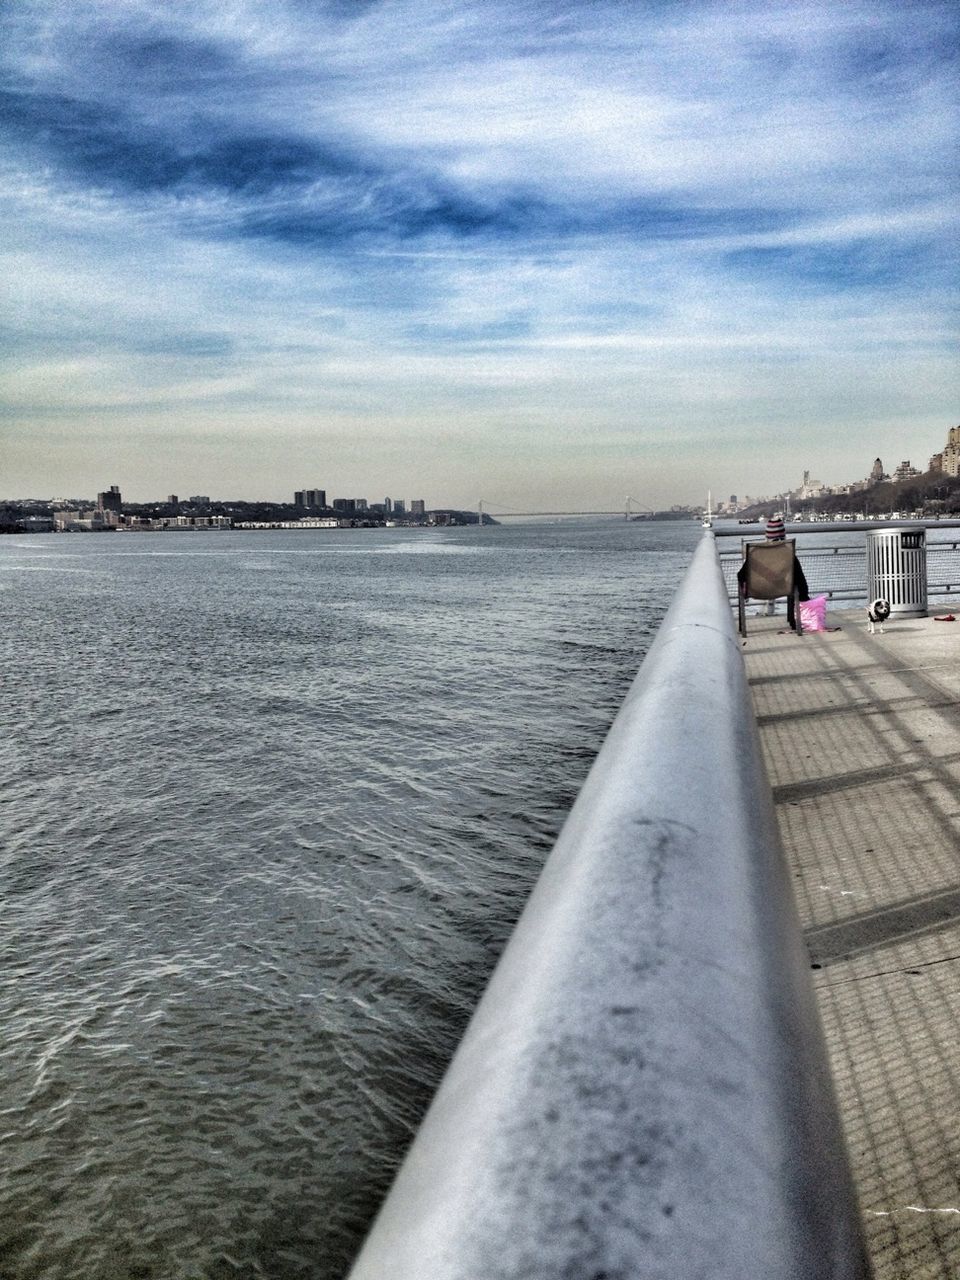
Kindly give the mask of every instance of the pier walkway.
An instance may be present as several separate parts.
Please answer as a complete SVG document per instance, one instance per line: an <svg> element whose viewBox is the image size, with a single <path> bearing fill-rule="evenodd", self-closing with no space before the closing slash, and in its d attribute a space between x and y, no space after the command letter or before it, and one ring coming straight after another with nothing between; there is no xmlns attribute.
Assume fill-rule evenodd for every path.
<svg viewBox="0 0 960 1280"><path fill-rule="evenodd" d="M960 1276L960 607L937 603L936 613L958 612L955 624L924 618L890 621L883 635L868 635L863 611L832 612L827 621L842 630L794 637L780 618L751 618L743 650L764 755L808 949L870 1254L877 1280L930 1280Z"/></svg>

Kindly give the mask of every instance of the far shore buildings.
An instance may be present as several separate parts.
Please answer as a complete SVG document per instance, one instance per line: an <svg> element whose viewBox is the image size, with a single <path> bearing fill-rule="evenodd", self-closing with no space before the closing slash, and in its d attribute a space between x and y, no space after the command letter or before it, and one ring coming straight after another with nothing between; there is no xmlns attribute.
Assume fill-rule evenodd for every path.
<svg viewBox="0 0 960 1280"><path fill-rule="evenodd" d="M877 485L890 480L897 482L922 475L909 459L901 461L891 475L886 472L881 458L876 457L867 477L861 480L846 484L826 485L811 479L809 471L804 472L802 484L798 489L790 492L789 497L799 500L814 499L822 496L837 495L850 495L866 491ZM951 439L956 433L956 456L954 465L960 468L960 427L950 432ZM929 470L939 470L938 460L944 455L935 455L930 464ZM956 469L949 474L958 474Z"/></svg>
<svg viewBox="0 0 960 1280"><path fill-rule="evenodd" d="M828 485L812 478L809 470L804 470L802 481L798 487L767 498L744 497L738 500L737 495L731 495L728 503L719 503L718 513L731 515L747 508L764 505L783 505L793 501L809 501L823 497L861 494L884 482L890 481L897 482L919 477L924 474L907 459L901 461L890 475L886 472L881 458L876 457L866 478L849 483ZM951 477L960 476L960 425L949 429L944 449L930 457L927 472L939 472Z"/></svg>
<svg viewBox="0 0 960 1280"><path fill-rule="evenodd" d="M297 508L312 513L332 510L341 516L357 515L362 513L380 516L405 515L407 511L406 500L384 497L383 502L370 502L365 498L358 497L354 498L337 497L328 503L326 490L316 488L294 491L294 504ZM411 500L409 514L414 517L424 518L426 514L426 504L424 499Z"/></svg>

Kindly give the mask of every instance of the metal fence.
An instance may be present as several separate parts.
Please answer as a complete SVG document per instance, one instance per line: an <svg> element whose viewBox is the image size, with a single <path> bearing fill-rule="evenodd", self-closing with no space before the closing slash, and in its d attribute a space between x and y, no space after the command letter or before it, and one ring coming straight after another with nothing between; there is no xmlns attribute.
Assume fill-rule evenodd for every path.
<svg viewBox="0 0 960 1280"><path fill-rule="evenodd" d="M928 595L950 596L960 594L960 540L956 539L945 542L931 542L928 537L927 548L927 587Z"/></svg>
<svg viewBox="0 0 960 1280"><path fill-rule="evenodd" d="M952 535L949 530L960 527L960 521L884 523L874 522L826 524L822 525L796 524L787 527L788 536L797 538L797 550L811 594L854 605L865 604L868 598L866 541L865 534L870 529L895 528L926 528L927 596L960 596L960 535ZM734 528L716 528L715 532L722 572L730 600L735 603L737 596L737 572L742 562L745 542L765 541L763 533Z"/></svg>

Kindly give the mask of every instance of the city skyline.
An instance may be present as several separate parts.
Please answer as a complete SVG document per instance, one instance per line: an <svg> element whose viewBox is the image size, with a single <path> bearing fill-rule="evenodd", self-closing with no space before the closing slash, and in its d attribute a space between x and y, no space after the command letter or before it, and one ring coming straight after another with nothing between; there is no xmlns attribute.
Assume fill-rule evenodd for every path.
<svg viewBox="0 0 960 1280"><path fill-rule="evenodd" d="M429 491L448 506L610 506L627 492L651 507L703 501L705 488L774 493L809 467L827 483L861 474L865 457L928 459L958 415L956 332L956 10L946 3L700 3L681 5L447 3L443 0L223 6L196 0L168 12L96 0L58 7L25 0L0 16L5 71L3 245L10 313L0 374L1 485L9 494L96 492L109 474L136 503L177 489L284 500L308 477L340 476L339 492Z"/></svg>
<svg viewBox="0 0 960 1280"><path fill-rule="evenodd" d="M783 483L764 493L751 484L743 485L741 476L736 486L739 503L747 505L777 500L788 496L809 497L808 492L839 493L858 490L883 480L922 475L935 469L953 477L960 474L960 424L946 430L944 442L930 452L916 455L924 462L920 467L913 465L913 459L900 457L896 465L891 463L887 472L881 457L874 457L861 474L843 479L812 479L811 469L805 466L800 483ZM425 508L425 499L353 497L349 498L332 496L335 490L313 486L292 491L292 505L305 508L316 507L333 509L335 503L356 503L389 509L398 502L403 506L409 501L412 508ZM194 495L183 498L170 493L161 498L156 494L127 500L134 505L200 505L228 503L232 501L290 504L290 492L285 496L275 498L260 494L246 493ZM76 494L9 494L0 494L0 502L32 500L57 504L79 500ZM449 502L439 501L430 509L468 509L483 501L488 509L502 505L481 496L460 508ZM619 511L618 498L643 510L643 504L633 495L612 495L610 511ZM112 484L109 492L97 491L97 505L105 496L116 495L118 500L122 486ZM669 504L697 508L702 505L702 495L686 504ZM720 487L713 494L715 502L726 503ZM374 492L369 485L364 488L367 495Z"/></svg>

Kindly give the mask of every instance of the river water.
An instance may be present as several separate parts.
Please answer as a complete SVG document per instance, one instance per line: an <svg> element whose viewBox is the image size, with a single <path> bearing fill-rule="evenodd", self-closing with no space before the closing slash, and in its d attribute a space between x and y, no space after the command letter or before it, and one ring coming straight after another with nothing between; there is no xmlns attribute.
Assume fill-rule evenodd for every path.
<svg viewBox="0 0 960 1280"><path fill-rule="evenodd" d="M341 1280L662 616L701 531L692 523L631 523L609 519L465 529L30 536L0 538L3 667L0 880L0 1276L5 1280Z"/></svg>

